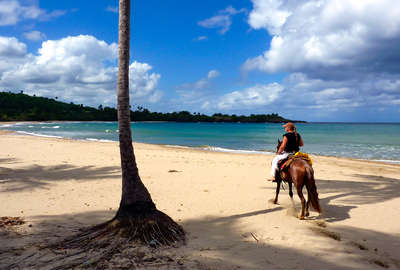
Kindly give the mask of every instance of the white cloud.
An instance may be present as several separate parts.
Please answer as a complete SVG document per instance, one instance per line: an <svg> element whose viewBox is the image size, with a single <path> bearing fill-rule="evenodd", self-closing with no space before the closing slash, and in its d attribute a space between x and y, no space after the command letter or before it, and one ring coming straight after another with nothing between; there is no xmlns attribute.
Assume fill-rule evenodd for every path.
<svg viewBox="0 0 400 270"><path fill-rule="evenodd" d="M0 37L0 78L3 73L10 69L14 65L20 64L24 62L27 55L27 48L25 44L20 42L14 37Z"/></svg>
<svg viewBox="0 0 400 270"><path fill-rule="evenodd" d="M216 70L210 70L207 75L207 77L199 79L200 80L190 83L185 83L177 87L178 91L183 91L187 92L187 90L200 90L209 87L212 80L220 75L220 72Z"/></svg>
<svg viewBox="0 0 400 270"><path fill-rule="evenodd" d="M6 25L12 25L17 23L19 15L18 9L20 8L19 3L16 1L1 1L0 4L0 24L1 26Z"/></svg>
<svg viewBox="0 0 400 270"><path fill-rule="evenodd" d="M107 11L115 13L118 13L119 11L118 12L118 7L109 6L106 8L106 12Z"/></svg>
<svg viewBox="0 0 400 270"><path fill-rule="evenodd" d="M207 36L200 36L195 39L198 41L207 40L208 39Z"/></svg>
<svg viewBox="0 0 400 270"><path fill-rule="evenodd" d="M330 1L326 0L314 1L264 0L252 0L254 7L249 16L248 22L252 28L257 29L263 28L274 36L268 49L260 56L247 60L243 67L246 70L257 69L268 72L304 72L311 76L317 77L330 76L347 76L350 69L354 73L377 72L398 70L396 66L400 55L398 48L400 41L400 6L397 0L367 0L363 1L353 0L340 0Z"/></svg>
<svg viewBox="0 0 400 270"><path fill-rule="evenodd" d="M153 73L149 74L149 71L153 68L149 64L145 63L141 63L134 61L130 66L130 80L131 88L135 97L139 98L148 96L152 95L156 87L161 76L159 74ZM161 94L157 94L152 97L153 103Z"/></svg>
<svg viewBox="0 0 400 270"><path fill-rule="evenodd" d="M151 103L155 103L159 101L160 101L163 96L163 93L161 91L158 90L154 91L153 95L152 93L148 100Z"/></svg>
<svg viewBox="0 0 400 270"><path fill-rule="evenodd" d="M26 45L23 43L19 42L16 38L12 37L4 37L0 36L0 58L5 59L9 58L22 57L26 55L27 51Z"/></svg>
<svg viewBox="0 0 400 270"><path fill-rule="evenodd" d="M27 39L33 41L40 41L45 39L46 37L46 35L45 34L40 32L40 31L35 30L33 31L23 33L23 36Z"/></svg>
<svg viewBox="0 0 400 270"><path fill-rule="evenodd" d="M376 80L376 88L384 92L395 93L400 91L400 79L394 78L390 78L386 79Z"/></svg>
<svg viewBox="0 0 400 270"><path fill-rule="evenodd" d="M220 72L216 70L210 70L208 73L207 77L208 79L212 79L218 77L220 74Z"/></svg>
<svg viewBox="0 0 400 270"><path fill-rule="evenodd" d="M206 76L194 82L185 83L176 87L176 93L178 94L178 98L172 99L170 103L174 107L173 110L176 110L176 106L179 106L179 110L183 109L190 110L190 111L194 109L198 110L205 101L206 103L209 98L210 100L210 96L215 96L215 92L212 88L212 81L216 78L220 76L220 71L213 69L209 70Z"/></svg>
<svg viewBox="0 0 400 270"><path fill-rule="evenodd" d="M15 38L8 38L0 37L0 90L23 90L27 93L45 96L57 96L62 100L91 105L103 104L112 106L116 104L117 53L117 44L113 43L109 44L92 36L82 35L78 36L68 37L58 40L48 40L42 43L37 55L26 54L26 45L20 42ZM134 102L155 102L162 96L162 92L157 92L156 88L160 75L151 72L152 67L145 63L134 62L130 65L131 85L134 93L132 97L138 99ZM19 61L10 62L6 69L1 69L1 59L11 60L7 52L12 51L19 57Z"/></svg>
<svg viewBox="0 0 400 270"><path fill-rule="evenodd" d="M43 9L42 9L35 5L29 5L25 6L21 5L19 1L15 0L2 0L0 3L0 26L11 25L16 25L19 21L29 19L47 20L64 15L67 12L63 10L56 10L49 12Z"/></svg>
<svg viewBox="0 0 400 270"><path fill-rule="evenodd" d="M201 109L205 110L209 110L210 108L211 103L208 101L204 101L200 107Z"/></svg>
<svg viewBox="0 0 400 270"><path fill-rule="evenodd" d="M400 84L396 78L398 76L388 74L377 77L372 77L354 78L346 80L324 80L306 77L307 75L300 73L293 73L286 78L283 83L285 91L278 103L283 108L293 110L315 116L322 113L339 113L354 112L355 109L370 111L382 106L390 107L396 105L391 101L400 100Z"/></svg>
<svg viewBox="0 0 400 270"><path fill-rule="evenodd" d="M216 15L207 19L198 22L199 25L206 28L220 28L220 29L219 33L224 34L229 30L232 23L232 16L233 16L240 13L246 12L246 9L243 9L237 10L231 6L228 6L227 8L218 12L218 15Z"/></svg>
<svg viewBox="0 0 400 270"><path fill-rule="evenodd" d="M277 99L284 88L283 86L277 83L273 83L266 85L257 85L253 87L250 87L241 91L234 91L230 93L223 95L217 105L219 109L227 110L232 110L245 107L250 108L256 106L264 106L272 103Z"/></svg>
<svg viewBox="0 0 400 270"><path fill-rule="evenodd" d="M253 0L253 9L250 14L248 21L251 26L255 29L266 28L272 35L279 34L281 28L285 23L287 18L291 15L290 11L282 7L283 5L283 1L267 0Z"/></svg>

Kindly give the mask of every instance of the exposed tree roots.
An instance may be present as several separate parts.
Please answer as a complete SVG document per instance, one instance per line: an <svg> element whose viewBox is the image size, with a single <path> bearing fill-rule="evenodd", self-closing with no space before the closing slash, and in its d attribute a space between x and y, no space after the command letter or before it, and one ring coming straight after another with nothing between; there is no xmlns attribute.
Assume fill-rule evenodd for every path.
<svg viewBox="0 0 400 270"><path fill-rule="evenodd" d="M81 232L61 241L43 246L39 251L29 255L24 259L8 266L8 269L23 267L29 267L32 261L35 261L35 268L40 268L45 266L49 269L94 268L99 269L99 265L107 261L111 260L114 255L123 254L126 250L132 249L128 257L130 261L129 265L134 269L146 252L160 246L178 246L185 243L185 234L181 226L176 223L169 217L160 211L155 209L149 212L132 215L125 213L118 212L115 218L105 223L81 230ZM170 257L166 261L174 261Z"/></svg>
<svg viewBox="0 0 400 270"><path fill-rule="evenodd" d="M104 241L105 236L119 237L144 244L152 247L177 245L185 242L185 234L181 226L176 223L168 216L162 212L157 210L154 210L148 213L136 215L118 215L110 221L84 230L77 235L68 239L61 243L64 248L72 248L81 247L84 245L100 247L105 244L105 246L110 241Z"/></svg>

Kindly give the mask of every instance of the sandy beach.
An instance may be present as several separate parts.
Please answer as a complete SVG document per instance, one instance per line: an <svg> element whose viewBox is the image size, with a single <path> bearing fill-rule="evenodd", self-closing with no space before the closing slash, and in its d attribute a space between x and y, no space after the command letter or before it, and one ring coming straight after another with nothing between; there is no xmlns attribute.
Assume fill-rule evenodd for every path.
<svg viewBox="0 0 400 270"><path fill-rule="evenodd" d="M323 213L320 217L314 210L308 220L298 220L296 215L300 208L299 198L294 194L295 210L286 190L281 191L278 206L271 201L275 194L275 184L267 181L272 155L252 154L236 154L206 151L183 148L134 143L135 152L141 177L158 208L182 225L187 234L187 244L182 247L162 250L172 258L170 262L150 267L170 269L400 269L400 165L330 157L312 156L317 186ZM74 233L83 227L100 223L112 218L118 208L121 192L121 175L118 142L104 142L82 141L17 135L0 130L0 217L22 217L26 224L0 228L0 269L4 269L40 249L42 244ZM26 268L22 263L14 269Z"/></svg>

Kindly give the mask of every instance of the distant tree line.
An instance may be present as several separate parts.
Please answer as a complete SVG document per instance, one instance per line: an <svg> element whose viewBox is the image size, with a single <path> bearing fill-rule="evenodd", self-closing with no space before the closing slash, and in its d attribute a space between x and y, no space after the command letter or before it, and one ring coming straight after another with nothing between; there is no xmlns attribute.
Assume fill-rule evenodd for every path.
<svg viewBox="0 0 400 270"><path fill-rule="evenodd" d="M20 93L0 92L0 121L53 121L57 120L64 121L117 121L117 109L100 105L98 108L89 107L82 104L66 103L51 98L31 96L24 94L22 90ZM140 106L131 112L131 121L164 121L187 122L238 122L257 123L270 122L277 123L291 121L282 117L275 113L269 114L251 114L250 116L238 115L232 115L217 113L210 116L198 113L191 113L187 111L174 112L170 113L152 112ZM298 123L303 121L294 121Z"/></svg>

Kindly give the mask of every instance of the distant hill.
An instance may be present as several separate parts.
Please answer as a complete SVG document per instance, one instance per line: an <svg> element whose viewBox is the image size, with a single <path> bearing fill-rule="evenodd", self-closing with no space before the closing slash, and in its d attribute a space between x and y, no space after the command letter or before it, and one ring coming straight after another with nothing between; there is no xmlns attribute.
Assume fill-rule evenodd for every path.
<svg viewBox="0 0 400 270"><path fill-rule="evenodd" d="M70 103L61 102L51 98L31 96L25 94L22 93L0 92L0 121L53 121L57 120L62 121L117 121L117 110L114 108L100 106L96 108ZM230 115L217 113L211 116L198 113L193 114L187 111L168 113L152 112L142 107L138 107L135 111L131 111L131 117L132 121L164 121L187 122L240 122L257 123L270 122L277 123L291 121L282 117L275 113L269 114L262 114L246 116L242 115ZM296 122L305 122L303 121L293 121Z"/></svg>

